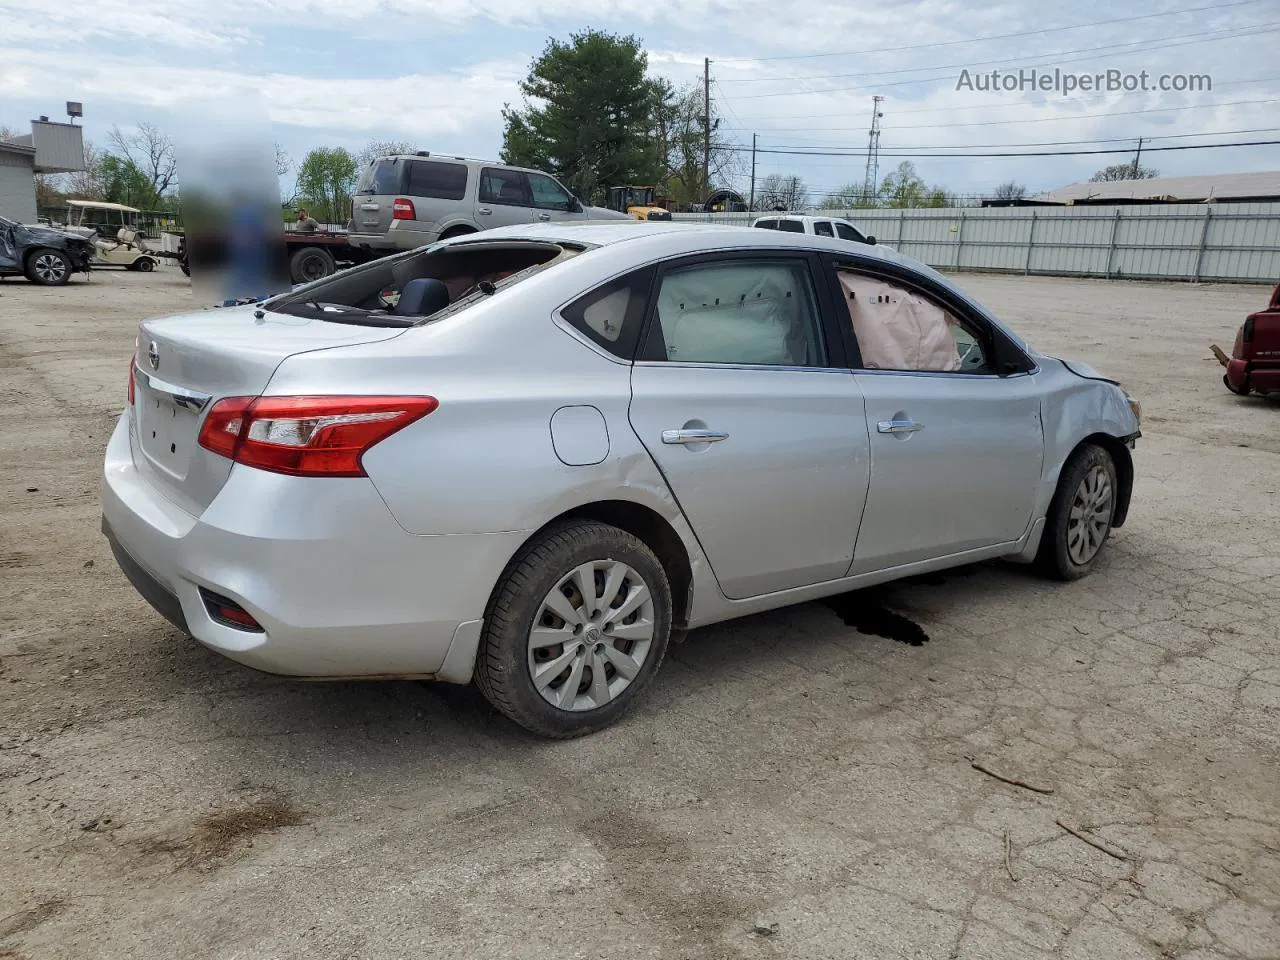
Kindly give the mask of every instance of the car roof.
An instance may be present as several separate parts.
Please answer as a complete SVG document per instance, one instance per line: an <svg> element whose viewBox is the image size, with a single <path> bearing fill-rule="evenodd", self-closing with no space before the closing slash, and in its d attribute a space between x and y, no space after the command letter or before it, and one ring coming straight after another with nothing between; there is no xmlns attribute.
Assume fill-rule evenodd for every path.
<svg viewBox="0 0 1280 960"><path fill-rule="evenodd" d="M442 242L448 244L499 240L540 240L545 242L579 244L594 247L610 246L626 242L634 242L645 247L645 254L664 257L726 249L744 248L828 250L848 254L852 241L812 234L759 230L749 226L705 222L673 221L602 220L595 221L553 222L496 228ZM859 255L919 267L923 265L888 248L857 244Z"/></svg>
<svg viewBox="0 0 1280 960"><path fill-rule="evenodd" d="M521 172L548 175L546 171L523 167L498 161L454 155L428 153L426 156L415 153L407 154L390 154L374 158L375 161L386 160L433 160L471 164L494 167Z"/></svg>

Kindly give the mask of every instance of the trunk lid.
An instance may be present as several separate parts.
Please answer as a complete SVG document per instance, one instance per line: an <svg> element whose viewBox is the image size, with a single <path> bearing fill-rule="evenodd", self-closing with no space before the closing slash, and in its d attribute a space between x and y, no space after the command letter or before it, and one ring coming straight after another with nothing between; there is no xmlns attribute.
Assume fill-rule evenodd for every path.
<svg viewBox="0 0 1280 960"><path fill-rule="evenodd" d="M390 228L393 212L394 201L402 189L402 163L394 159L375 159L362 171L352 196L351 233L358 234L385 235Z"/></svg>
<svg viewBox="0 0 1280 960"><path fill-rule="evenodd" d="M135 465L169 498L193 514L201 514L225 483L233 462L198 446L198 432L207 412L218 400L231 396L256 396L263 392L281 361L299 353L391 339L404 332L404 328L358 326L266 312L254 304L141 322L135 364L135 396L131 414L131 444Z"/></svg>

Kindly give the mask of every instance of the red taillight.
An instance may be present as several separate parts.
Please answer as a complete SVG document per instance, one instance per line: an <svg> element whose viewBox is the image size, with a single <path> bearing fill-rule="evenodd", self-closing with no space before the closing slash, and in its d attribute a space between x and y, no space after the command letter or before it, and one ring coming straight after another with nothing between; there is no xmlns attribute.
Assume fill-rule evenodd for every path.
<svg viewBox="0 0 1280 960"><path fill-rule="evenodd" d="M365 477L360 457L371 447L397 431L437 409L438 401L432 397L233 397L217 401L206 417L200 431L199 444L209 450L245 465L277 473L299 476Z"/></svg>
<svg viewBox="0 0 1280 960"><path fill-rule="evenodd" d="M135 402L135 376L134 372L136 360L136 355L130 358L129 364L128 387L128 404L131 408Z"/></svg>
<svg viewBox="0 0 1280 960"><path fill-rule="evenodd" d="M416 220L416 213L414 205L411 200L403 198L395 198L393 205L393 220Z"/></svg>

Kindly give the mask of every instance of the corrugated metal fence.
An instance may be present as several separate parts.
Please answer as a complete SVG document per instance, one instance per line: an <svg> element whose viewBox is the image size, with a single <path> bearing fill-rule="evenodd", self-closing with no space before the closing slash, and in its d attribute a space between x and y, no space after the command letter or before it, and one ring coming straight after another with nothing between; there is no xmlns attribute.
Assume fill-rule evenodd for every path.
<svg viewBox="0 0 1280 960"><path fill-rule="evenodd" d="M1280 282L1280 203L986 208L865 209L824 213L845 217L886 245L940 269L1008 272L1110 278ZM676 214L674 219L748 224L762 213L730 214Z"/></svg>

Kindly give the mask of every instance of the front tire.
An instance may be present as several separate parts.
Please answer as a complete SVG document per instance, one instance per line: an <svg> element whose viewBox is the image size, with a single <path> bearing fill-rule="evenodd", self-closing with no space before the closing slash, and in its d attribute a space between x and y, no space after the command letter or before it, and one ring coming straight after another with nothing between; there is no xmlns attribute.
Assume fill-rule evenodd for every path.
<svg viewBox="0 0 1280 960"><path fill-rule="evenodd" d="M1046 518L1046 524L1036 561L1040 571L1051 578L1069 581L1082 578L1092 570L1111 530L1117 503L1117 471L1111 454L1100 446L1089 444L1077 451L1064 467Z"/></svg>
<svg viewBox="0 0 1280 960"><path fill-rule="evenodd" d="M51 248L41 248L33 252L27 259L25 273L30 282L41 285L64 285L68 282L73 271L72 261L65 253Z"/></svg>
<svg viewBox="0 0 1280 960"><path fill-rule="evenodd" d="M639 698L661 664L669 640L672 608L669 584L661 563L645 543L618 528L592 521L570 521L553 526L521 550L501 576L489 603L475 669L476 684L491 705L529 731L547 737L564 739L585 735L613 724Z"/></svg>

